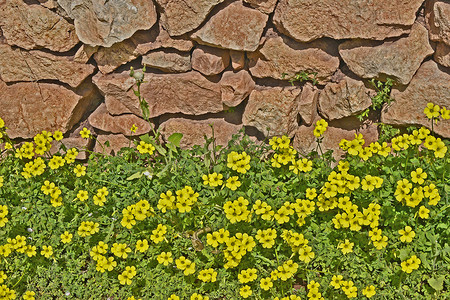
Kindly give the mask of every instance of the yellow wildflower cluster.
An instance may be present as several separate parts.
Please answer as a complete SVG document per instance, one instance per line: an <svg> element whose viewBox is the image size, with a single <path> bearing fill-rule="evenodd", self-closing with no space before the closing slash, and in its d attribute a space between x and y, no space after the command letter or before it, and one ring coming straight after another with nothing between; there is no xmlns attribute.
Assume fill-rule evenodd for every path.
<svg viewBox="0 0 450 300"><path fill-rule="evenodd" d="M26 179L30 178L33 176L38 176L44 173L46 166L44 161L41 157L37 157L32 161L26 163L21 173L22 176Z"/></svg>
<svg viewBox="0 0 450 300"><path fill-rule="evenodd" d="M272 228L270 228L263 230L259 229L255 237L262 246L264 248L271 248L274 246L277 235L276 230Z"/></svg>
<svg viewBox="0 0 450 300"><path fill-rule="evenodd" d="M128 257L128 253L132 252L131 251L131 248L125 243L114 243L111 248L111 252L116 256L120 258L126 259Z"/></svg>
<svg viewBox="0 0 450 300"><path fill-rule="evenodd" d="M281 236L286 243L291 247L293 253L298 253L300 261L308 263L315 257L315 253L312 251L312 247L308 245L308 240L304 238L303 234L295 232L291 230L284 230Z"/></svg>
<svg viewBox="0 0 450 300"><path fill-rule="evenodd" d="M160 224L158 224L157 228L153 230L152 229L152 233L150 237L152 241L156 244L157 244L163 241L167 232L167 226Z"/></svg>
<svg viewBox="0 0 450 300"><path fill-rule="evenodd" d="M0 205L0 228L5 226L8 221L7 214L8 216L8 209L7 205Z"/></svg>
<svg viewBox="0 0 450 300"><path fill-rule="evenodd" d="M328 123L323 119L321 119L317 121L313 132L314 136L318 137L317 138L321 137L326 130L328 126Z"/></svg>
<svg viewBox="0 0 450 300"><path fill-rule="evenodd" d="M198 279L204 282L216 282L217 278L217 274L218 274L214 269L210 268L209 269L205 269L200 271L198 275Z"/></svg>
<svg viewBox="0 0 450 300"><path fill-rule="evenodd" d="M382 231L382 230L376 227L369 231L369 236L371 241L375 247L376 249L380 250L386 247L388 238L387 236L383 236Z"/></svg>
<svg viewBox="0 0 450 300"><path fill-rule="evenodd" d="M407 273L411 273L414 270L418 269L420 265L421 261L415 254L408 259L404 261L402 261L401 266L403 271Z"/></svg>
<svg viewBox="0 0 450 300"><path fill-rule="evenodd" d="M333 275L330 285L334 287L334 289L342 289L348 298L353 298L357 297L357 288L358 287L354 286L354 282L350 280L348 281L343 280L343 276L341 275ZM364 295L369 298L373 296L375 293L375 286L371 286L366 288L363 292Z"/></svg>
<svg viewBox="0 0 450 300"><path fill-rule="evenodd" d="M206 175L203 175L202 177L204 185L208 185L212 187L216 187L222 185L223 183L223 175L215 172L214 173Z"/></svg>
<svg viewBox="0 0 450 300"><path fill-rule="evenodd" d="M137 146L137 150L142 154L147 154L152 155L154 152L155 148L152 144L144 142L145 141L140 141L139 145Z"/></svg>
<svg viewBox="0 0 450 300"><path fill-rule="evenodd" d="M224 256L227 261L224 265L225 269L237 267L239 264L242 258L247 252L251 252L256 245L254 238L246 233L239 233L239 232L234 235L236 236L227 237L225 240L226 249L223 252Z"/></svg>
<svg viewBox="0 0 450 300"><path fill-rule="evenodd" d="M166 266L173 262L172 253L170 252L161 252L157 257L157 259L158 263L162 264Z"/></svg>
<svg viewBox="0 0 450 300"><path fill-rule="evenodd" d="M56 186L53 182L46 180L42 186L41 187L41 191L46 195L50 195L51 199L51 203L53 207L58 207L63 205L61 194L62 193L60 188Z"/></svg>
<svg viewBox="0 0 450 300"><path fill-rule="evenodd" d="M309 282L307 286L308 292L307 296L309 300L324 300L320 291L319 292L320 285L319 283L313 280L310 282Z"/></svg>
<svg viewBox="0 0 450 300"><path fill-rule="evenodd" d="M118 278L120 282L120 284L125 285L131 285L132 279L137 273L136 271L136 267L134 266L126 266L126 268L122 273L118 275Z"/></svg>
<svg viewBox="0 0 450 300"><path fill-rule="evenodd" d="M176 260L175 262L178 269L183 270L184 275L187 276L195 273L195 263L188 259L183 256L182 256L177 259Z"/></svg>
<svg viewBox="0 0 450 300"><path fill-rule="evenodd" d="M84 237L92 235L98 232L99 232L99 223L96 223L92 221L83 221L79 227L77 232L79 236Z"/></svg>
<svg viewBox="0 0 450 300"><path fill-rule="evenodd" d="M267 203L260 200L257 200L253 205L253 211L254 211L256 215L260 215L262 219L268 221L272 219L275 213L272 209L272 207L268 204Z"/></svg>
<svg viewBox="0 0 450 300"><path fill-rule="evenodd" d="M0 299L4 299L7 300L11 299L15 299L17 298L15 290L9 289L7 286L3 284L4 285L0 285Z"/></svg>
<svg viewBox="0 0 450 300"><path fill-rule="evenodd" d="M273 281L279 279L283 280L281 281L286 281L291 278L297 273L299 265L292 260L288 260L280 266L277 267L277 269L272 271L271 274L271 278Z"/></svg>
<svg viewBox="0 0 450 300"><path fill-rule="evenodd" d="M134 204L130 205L126 208L122 210L122 216L121 225L125 228L130 229L136 224L136 220L141 221L147 218L155 215L155 212L147 200L141 200Z"/></svg>
<svg viewBox="0 0 450 300"><path fill-rule="evenodd" d="M226 218L233 224L237 222L244 221L249 221L251 217L251 212L248 208L249 202L248 200L242 197L240 197L236 200L232 201L227 201L223 206L224 211L226 215Z"/></svg>
<svg viewBox="0 0 450 300"><path fill-rule="evenodd" d="M276 152L271 160L272 167L279 168L283 165L287 165L288 163L293 162L292 170L298 174L298 172L301 168L302 164L303 164L301 160L298 162L295 160L297 152L290 144L290 139L286 136L282 136L281 138L277 137L273 137L269 142L269 143Z"/></svg>
<svg viewBox="0 0 450 300"><path fill-rule="evenodd" d="M296 295L289 295L291 296L282 297L284 298L275 297L274 300L301 300L301 297Z"/></svg>
<svg viewBox="0 0 450 300"><path fill-rule="evenodd" d="M440 116L445 120L450 119L450 110L447 110L446 107L444 107L440 108L439 105L436 105L432 103L427 103L427 105L424 110L424 114L425 114L427 118L432 119L436 119Z"/></svg>
<svg viewBox="0 0 450 300"><path fill-rule="evenodd" d="M97 190L97 194L93 196L93 200L95 205L102 206L104 206L104 204L106 201L106 197L109 193L106 187L102 187L102 188Z"/></svg>
<svg viewBox="0 0 450 300"><path fill-rule="evenodd" d="M227 159L227 167L239 173L245 174L250 168L250 157L246 152L238 153L234 151L233 151L228 154Z"/></svg>

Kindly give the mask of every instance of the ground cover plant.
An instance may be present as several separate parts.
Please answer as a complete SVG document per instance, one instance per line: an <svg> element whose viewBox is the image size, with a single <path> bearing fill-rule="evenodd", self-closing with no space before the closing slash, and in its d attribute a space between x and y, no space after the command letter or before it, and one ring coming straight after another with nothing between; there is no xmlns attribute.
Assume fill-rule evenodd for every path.
<svg viewBox="0 0 450 300"><path fill-rule="evenodd" d="M352 140L342 140L340 146L346 153L344 160L334 162L330 152L322 153L320 143L328 128L325 119L317 122L314 132L318 142L318 149L304 158L297 153L286 136L271 138L268 144L256 144L243 134L235 135L227 147L216 146L214 138L205 138L205 145L186 150L179 149L181 134L173 134L166 143L148 135L137 138L133 147L124 148L114 157L91 152L88 162L83 163L75 159L78 153L88 149L68 149L62 144L53 155L50 151L62 137L61 132L43 132L35 136L33 141L17 145L7 137L6 125L0 118L0 134L3 144L0 168L0 299L284 299L449 299L449 255L448 140L443 140L424 127L393 136L382 135L380 142L367 145L360 133ZM449 118L449 111L431 103L423 110L432 123ZM134 74L138 84L137 96L142 104L138 86L143 80L143 74ZM83 138L94 138L86 128L80 133Z"/></svg>

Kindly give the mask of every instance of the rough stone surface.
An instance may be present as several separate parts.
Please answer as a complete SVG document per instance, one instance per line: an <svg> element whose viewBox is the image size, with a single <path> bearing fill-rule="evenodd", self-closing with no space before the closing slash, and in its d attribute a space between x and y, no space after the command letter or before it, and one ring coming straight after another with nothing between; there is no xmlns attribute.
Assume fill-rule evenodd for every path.
<svg viewBox="0 0 450 300"><path fill-rule="evenodd" d="M283 79L282 74L287 73L286 79L287 79L302 71L311 73L316 72L318 80L322 83L329 80L332 75L339 68L339 58L330 54L325 51L327 46L321 42L317 42L310 44L302 44L291 41L281 37L267 37L262 47L256 52L247 54L249 61L249 69L252 75L260 78L269 77L277 79Z"/></svg>
<svg viewBox="0 0 450 300"><path fill-rule="evenodd" d="M234 133L235 135L243 126L230 123L221 118L211 118L204 120L195 120L180 118L169 118L171 119L166 119L161 123L160 128L162 135L166 139L172 134L178 132L183 134L180 144L180 148L189 148L195 145L204 145L205 141L204 136L205 134L208 138L212 137L212 131L209 124L212 124L214 128L214 133L217 145L226 145Z"/></svg>
<svg viewBox="0 0 450 300"><path fill-rule="evenodd" d="M103 1L81 0L76 1L70 0L58 0L58 3L74 21L76 33L79 39L85 44L93 46L99 46L110 47L115 43L120 42L132 36L136 31L150 29L157 20L156 10L153 1L143 0L119 0Z"/></svg>
<svg viewBox="0 0 450 300"><path fill-rule="evenodd" d="M101 134L97 135L97 141L94 147L94 152L102 153L108 155L116 155L120 150L121 149L130 145L129 139L125 136L122 134ZM109 141L109 146L105 146L105 142ZM131 143L131 147L135 146L133 145L135 144Z"/></svg>
<svg viewBox="0 0 450 300"><path fill-rule="evenodd" d="M422 64L422 65L414 76L409 85L403 90L394 88L391 93L391 97L396 100L389 106L382 111L381 122L388 124L405 126L416 125L422 125L431 128L430 120L425 117L424 109L429 102L450 108L450 74L441 70L435 62L428 61ZM436 133L446 138L450 138L450 120L444 120L433 126Z"/></svg>
<svg viewBox="0 0 450 300"><path fill-rule="evenodd" d="M73 59L73 61L80 63L87 63L92 56L92 55L98 51L98 46L93 47L88 45L83 44L77 51L74 56Z"/></svg>
<svg viewBox="0 0 450 300"><path fill-rule="evenodd" d="M438 43L436 47L436 51L434 55L434 59L435 61L443 66L448 67L450 67L450 46L446 44L442 43Z"/></svg>
<svg viewBox="0 0 450 300"><path fill-rule="evenodd" d="M412 25L416 17L416 13L424 1L422 0L413 0L409 1L399 0L393 0L387 6L385 0L373 0L368 3L366 0L345 0L341 1L329 0L307 0L303 1L289 0L280 0L276 8L273 20L278 30L290 36L299 41L308 42L323 37L330 37L336 39L359 38L378 40L383 40L389 37L394 37L408 32L408 26Z"/></svg>
<svg viewBox="0 0 450 300"><path fill-rule="evenodd" d="M363 78L375 78L379 80L384 80L388 77L403 85L408 84L424 59L434 53L428 41L428 32L425 27L417 23L412 26L409 36L399 39L393 42L392 41L381 43L373 41L361 40L352 40L342 43L339 47L339 53L347 65L354 73Z"/></svg>
<svg viewBox="0 0 450 300"><path fill-rule="evenodd" d="M171 36L178 36L193 30L200 26L214 6L224 1L225 0L197 0L183 1L161 0L156 0L156 1L162 9L160 22L165 29L166 29Z"/></svg>
<svg viewBox="0 0 450 300"><path fill-rule="evenodd" d="M295 87L283 88L279 87L256 90L253 90L250 96L244 112L242 121L245 126L254 126L267 137L286 135L291 136L298 126L297 120L300 89Z"/></svg>
<svg viewBox="0 0 450 300"><path fill-rule="evenodd" d="M21 0L0 0L0 27L9 45L15 45L28 50L32 49L45 48L53 51L64 52L73 48L79 41L75 33L75 27L57 14L46 8L38 4L28 5Z"/></svg>
<svg viewBox="0 0 450 300"><path fill-rule="evenodd" d="M57 1L55 0L38 0L42 6L43 6L49 9L53 9L57 7Z"/></svg>
<svg viewBox="0 0 450 300"><path fill-rule="evenodd" d="M249 3L251 7L255 8L264 13L268 14L272 13L275 8L277 1L278 0L244 0L244 2Z"/></svg>
<svg viewBox="0 0 450 300"><path fill-rule="evenodd" d="M322 116L329 120L339 119L360 113L370 106L372 103L371 98L365 87L363 82L346 77L338 83L328 83L320 94L319 99L319 111Z"/></svg>
<svg viewBox="0 0 450 300"><path fill-rule="evenodd" d="M59 130L65 133L74 126L81 118L84 113L94 101L92 93L84 90L84 94L78 94L62 86L48 83L30 83L24 82L8 85L4 82L0 80L0 115L8 126L7 132L10 138L30 138L43 130L52 131Z"/></svg>
<svg viewBox="0 0 450 300"><path fill-rule="evenodd" d="M193 50L192 57L192 68L198 71L207 76L219 74L229 65L230 59L229 51L227 50L215 48L204 46L200 46Z"/></svg>
<svg viewBox="0 0 450 300"><path fill-rule="evenodd" d="M95 68L93 65L74 62L70 61L68 57L58 56L37 50L25 51L18 48L14 49L7 45L0 44L0 75L4 82L31 81L35 81L48 79L51 80L57 80L68 84L73 87L77 87L85 78L92 74ZM13 64L10 62L16 62Z"/></svg>
<svg viewBox="0 0 450 300"><path fill-rule="evenodd" d="M97 63L99 69L102 73L106 74L112 72L120 66L138 57L138 54L135 53L136 45L130 38L126 40L115 44L110 47L106 48L102 47L94 54L94 58Z"/></svg>
<svg viewBox="0 0 450 300"><path fill-rule="evenodd" d="M249 73L244 70L242 70L236 73L229 71L224 72L220 81L221 94L223 103L229 107L234 107L240 104L243 100L249 96L251 92L255 87L255 83Z"/></svg>
<svg viewBox="0 0 450 300"><path fill-rule="evenodd" d="M298 111L300 115L303 122L309 126L317 116L317 106L319 94L319 89L308 82L303 87L300 96L299 100Z"/></svg>
<svg viewBox="0 0 450 300"><path fill-rule="evenodd" d="M438 41L443 42L450 46L450 2L446 1L438 0L429 0L426 4L426 16L427 24L430 30L430 39L434 41Z"/></svg>
<svg viewBox="0 0 450 300"><path fill-rule="evenodd" d="M90 124L94 127L106 132L117 133L121 133L126 136L135 135L139 135L143 134L148 133L151 129L150 125L144 120L133 114L125 114L117 116L113 116L109 114L105 104L101 104L88 118ZM136 133L131 133L130 129L133 125L134 123L137 127Z"/></svg>
<svg viewBox="0 0 450 300"><path fill-rule="evenodd" d="M186 35L175 37L171 37L167 31L162 28L160 24L154 27L149 31L139 31L134 34L131 38L136 45L135 53L142 55L147 53L152 50L160 48L172 48L176 49L180 51L187 52L193 48L194 44Z"/></svg>
<svg viewBox="0 0 450 300"><path fill-rule="evenodd" d="M210 18L208 22L202 27L191 35L192 38L200 43L228 49L243 51L255 51L259 45L259 41L268 20L268 16L256 10L243 6L239 0L231 4L226 7Z"/></svg>
<svg viewBox="0 0 450 300"><path fill-rule="evenodd" d="M355 136L355 133L362 133L365 140L364 146L368 146L370 143L378 140L378 132L376 124L365 125L361 125L357 119L353 117L349 117L343 119L331 122L323 136L321 147L322 151L325 152L329 150L333 150L333 157L337 160L341 158L344 153L339 147L339 143L342 139L353 140ZM316 126L306 126L302 125L296 130L293 142L293 147L302 155L306 155L313 151L321 152L317 148L317 143L316 138L313 134L314 128ZM313 123L314 123L321 118L316 118Z"/></svg>
<svg viewBox="0 0 450 300"><path fill-rule="evenodd" d="M130 113L130 114L133 113L132 111L119 100L117 98L111 97L105 97L105 101L106 107L110 115L118 115Z"/></svg>
<svg viewBox="0 0 450 300"><path fill-rule="evenodd" d="M142 57L142 64L154 68L159 69L163 71L171 73L184 72L191 70L191 58L189 53L185 53L181 54L174 52L170 52L161 50L157 51L151 52Z"/></svg>
<svg viewBox="0 0 450 300"><path fill-rule="evenodd" d="M231 65L232 65L233 70L237 71L243 69L245 66L245 52L233 50L230 50Z"/></svg>

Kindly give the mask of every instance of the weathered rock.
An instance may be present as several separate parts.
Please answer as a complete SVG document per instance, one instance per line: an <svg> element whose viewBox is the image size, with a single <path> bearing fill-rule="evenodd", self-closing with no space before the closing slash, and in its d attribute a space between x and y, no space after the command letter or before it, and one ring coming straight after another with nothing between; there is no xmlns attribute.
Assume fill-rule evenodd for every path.
<svg viewBox="0 0 450 300"><path fill-rule="evenodd" d="M161 50L159 51L151 52L142 57L142 65L148 66L154 68L159 69L163 71L172 73L181 72L186 72L191 70L191 58L189 53L185 53L181 54L174 52L170 52Z"/></svg>
<svg viewBox="0 0 450 300"><path fill-rule="evenodd" d="M214 75L221 73L229 64L230 58L228 50L221 49L204 46L200 46L193 50L192 57L192 68L198 71L207 76Z"/></svg>
<svg viewBox="0 0 450 300"><path fill-rule="evenodd" d="M106 107L109 113L109 114L114 115L131 114L133 112L132 111L116 98L112 97L105 97L105 101Z"/></svg>
<svg viewBox="0 0 450 300"><path fill-rule="evenodd" d="M267 37L262 47L256 52L247 54L249 61L249 69L252 75L260 78L269 77L277 79L283 79L282 73L286 73L285 80L292 77L297 73L304 71L310 73L317 72L316 78L322 83L328 81L339 66L339 58L331 55L325 51L327 46L322 42L316 42L308 44L302 44L291 41L281 37Z"/></svg>
<svg viewBox="0 0 450 300"><path fill-rule="evenodd" d="M58 56L37 50L25 51L19 48L13 49L8 45L0 44L0 75L4 82L31 81L35 81L48 79L61 81L66 83L73 87L77 87L83 80L93 73L95 66L88 64L83 64L72 61L70 61L68 57Z"/></svg>
<svg viewBox="0 0 450 300"><path fill-rule="evenodd" d="M450 108L450 76L447 72L440 70L437 64L432 61L428 61L422 64L422 65L414 76L409 85L403 91L396 88L392 89L391 96L395 101L383 109L381 117L382 122L388 124L405 126L416 125L422 125L431 129L431 124L429 119L427 119L424 113L424 109L429 102ZM445 120L434 125L434 131L438 134L446 138L450 138L450 124L449 120Z"/></svg>
<svg viewBox="0 0 450 300"><path fill-rule="evenodd" d="M278 0L244 0L244 2L249 3L252 7L257 9L262 12L268 14L272 13L275 8L277 1Z"/></svg>
<svg viewBox="0 0 450 300"><path fill-rule="evenodd" d="M73 61L80 63L87 63L93 54L97 52L98 48L98 46L93 47L85 44L83 44L77 51L74 56L73 59Z"/></svg>
<svg viewBox="0 0 450 300"><path fill-rule="evenodd" d="M73 48L79 41L76 35L74 26L58 15L46 8L38 4L28 5L21 0L2 0L0 3L0 26L9 45L15 45L28 50L32 49L45 48L53 51L64 52Z"/></svg>
<svg viewBox="0 0 450 300"><path fill-rule="evenodd" d="M133 114L124 114L117 116L113 116L109 114L105 104L101 104L88 118L90 124L94 127L106 132L117 133L121 133L126 136L135 135L139 135L147 133L151 131L151 127L149 123L144 120ZM136 133L131 133L130 130L134 123L137 127Z"/></svg>
<svg viewBox="0 0 450 300"><path fill-rule="evenodd" d="M338 83L328 83L320 94L319 99L319 111L322 116L329 120L339 119L360 113L371 106L372 102L368 92L367 92L363 82L347 77Z"/></svg>
<svg viewBox="0 0 450 300"><path fill-rule="evenodd" d="M434 41L439 41L444 43L450 46L450 4L448 1L436 0L430 0L426 2L426 21L430 31L430 39Z"/></svg>
<svg viewBox="0 0 450 300"><path fill-rule="evenodd" d="M308 126L312 124L313 120L317 117L317 104L319 95L319 91L317 87L313 86L312 84L308 82L303 87L300 96L299 100L298 111L304 123L308 125Z"/></svg>
<svg viewBox="0 0 450 300"><path fill-rule="evenodd" d="M97 100L91 90L85 89L78 94L60 85L45 83L28 83L24 82L8 85L0 80L0 115L8 126L7 134L12 138L30 138L43 130L52 131L59 130L64 133L71 129L81 118L87 109Z"/></svg>
<svg viewBox="0 0 450 300"><path fill-rule="evenodd" d="M198 0L182 1L160 0L156 0L156 1L162 9L160 22L162 25L168 32L172 36L178 36L193 30L200 26L214 6L224 1L225 0Z"/></svg>
<svg viewBox="0 0 450 300"><path fill-rule="evenodd" d="M378 140L378 132L376 124L365 125L361 125L357 119L353 117L349 117L329 123L327 129L323 135L323 139L321 145L322 152L324 153L329 150L333 150L333 157L337 160L341 159L344 152L339 147L339 142L343 139L352 140L355 138L355 134L359 133L363 134L365 142L364 146L368 146L370 143ZM316 126L307 126L301 125L295 132L293 143L293 147L302 155L306 155L313 151L321 152L317 149L317 142L316 138L313 134L314 128ZM316 118L313 123L314 123L321 118Z"/></svg>
<svg viewBox="0 0 450 300"><path fill-rule="evenodd" d="M408 26L411 26L416 18L416 13L422 4L424 0L413 0L409 1L397 0L392 0L388 6L384 0L373 0L369 3L364 0L345 0L341 1L329 0L322 0L318 1L312 0L300 1L284 0L280 0L276 8L273 20L278 30L290 36L299 41L308 42L323 37L330 37L336 39L359 38L378 40L383 40L389 37L395 37L408 32Z"/></svg>
<svg viewBox="0 0 450 300"><path fill-rule="evenodd" d="M379 80L386 80L386 78L390 78L403 85L408 84L424 59L434 53L428 41L428 32L425 27L417 23L412 26L411 32L408 37L400 38L393 42L386 42L382 43L374 41L362 40L352 40L342 43L339 47L339 53L347 65L354 73L363 78L375 78Z"/></svg>
<svg viewBox="0 0 450 300"><path fill-rule="evenodd" d="M234 107L240 104L243 100L249 96L251 92L255 87L255 83L249 73L244 70L242 70L236 73L229 71L224 72L220 81L220 85L222 101L226 106L230 107Z"/></svg>
<svg viewBox="0 0 450 300"><path fill-rule="evenodd" d="M132 36L136 31L150 29L157 20L156 10L153 1L143 0L119 0L103 1L81 0L77 1L67 0L58 0L58 3L74 21L76 33L79 39L85 44L96 46L110 47L115 43L120 42Z"/></svg>
<svg viewBox="0 0 450 300"><path fill-rule="evenodd" d="M99 134L97 137L97 141L94 147L94 152L102 153L108 155L116 155L122 148L130 146L134 147L133 143L130 144L130 140L125 136L121 134ZM106 142L109 142L109 146L105 145Z"/></svg>
<svg viewBox="0 0 450 300"><path fill-rule="evenodd" d="M200 43L228 49L243 51L255 51L259 45L259 41L268 20L268 16L256 10L250 8L244 7L240 1L229 5L211 17L205 25L191 35L192 38Z"/></svg>
<svg viewBox="0 0 450 300"><path fill-rule="evenodd" d="M434 60L443 66L448 67L450 67L450 46L446 44L442 43L438 43L436 47L436 51L434 55Z"/></svg>
<svg viewBox="0 0 450 300"><path fill-rule="evenodd" d="M226 122L223 118L211 118L204 120L194 120L182 118L172 118L168 119L164 119L160 125L160 129L163 136L166 140L172 133L182 133L183 135L180 143L180 147L185 149L190 148L194 145L204 145L205 142L204 135L211 139L212 136L212 130L209 124L212 124L214 129L214 135L216 139L216 145L227 145L233 134L236 134L242 127L242 125L238 125Z"/></svg>
<svg viewBox="0 0 450 300"><path fill-rule="evenodd" d="M161 48L174 48L180 51L190 51L193 46L193 42L183 37L173 38L170 37L167 32L155 25L155 28L149 31L138 31L129 39L115 44L109 48L101 47L94 56L101 72L105 74L113 71L122 65L136 58L149 52L149 51Z"/></svg>
<svg viewBox="0 0 450 300"><path fill-rule="evenodd" d="M42 6L43 6L49 9L53 9L57 7L57 1L55 0L38 0Z"/></svg>
<svg viewBox="0 0 450 300"><path fill-rule="evenodd" d="M243 69L245 66L245 52L240 51L230 50L231 65L232 65L233 70L237 71Z"/></svg>
<svg viewBox="0 0 450 300"><path fill-rule="evenodd" d="M254 126L267 137L286 135L291 136L298 126L297 120L300 89L296 87L280 88L282 87L275 87L257 90L253 90L251 93L243 115L242 121L245 126Z"/></svg>

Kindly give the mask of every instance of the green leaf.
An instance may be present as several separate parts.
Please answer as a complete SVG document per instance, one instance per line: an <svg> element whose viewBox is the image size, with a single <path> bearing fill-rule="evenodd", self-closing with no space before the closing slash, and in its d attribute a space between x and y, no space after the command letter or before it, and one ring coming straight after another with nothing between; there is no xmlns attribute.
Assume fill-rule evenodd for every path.
<svg viewBox="0 0 450 300"><path fill-rule="evenodd" d="M409 251L410 253L409 249L400 249L399 252L399 258L403 261L409 258Z"/></svg>
<svg viewBox="0 0 450 300"><path fill-rule="evenodd" d="M140 178L143 176L143 172L139 172L135 173L127 178L127 180L132 180Z"/></svg>
<svg viewBox="0 0 450 300"><path fill-rule="evenodd" d="M177 147L181 146L180 145L180 142L183 136L183 134L181 133L173 133L173 134L169 136L168 141Z"/></svg>
<svg viewBox="0 0 450 300"><path fill-rule="evenodd" d="M158 145L154 145L155 148L161 155L165 155L167 153L166 148L165 150L162 146Z"/></svg>
<svg viewBox="0 0 450 300"><path fill-rule="evenodd" d="M443 289L444 276L442 275L435 278L430 278L428 279L428 283L429 283L431 287L437 291L439 291Z"/></svg>

